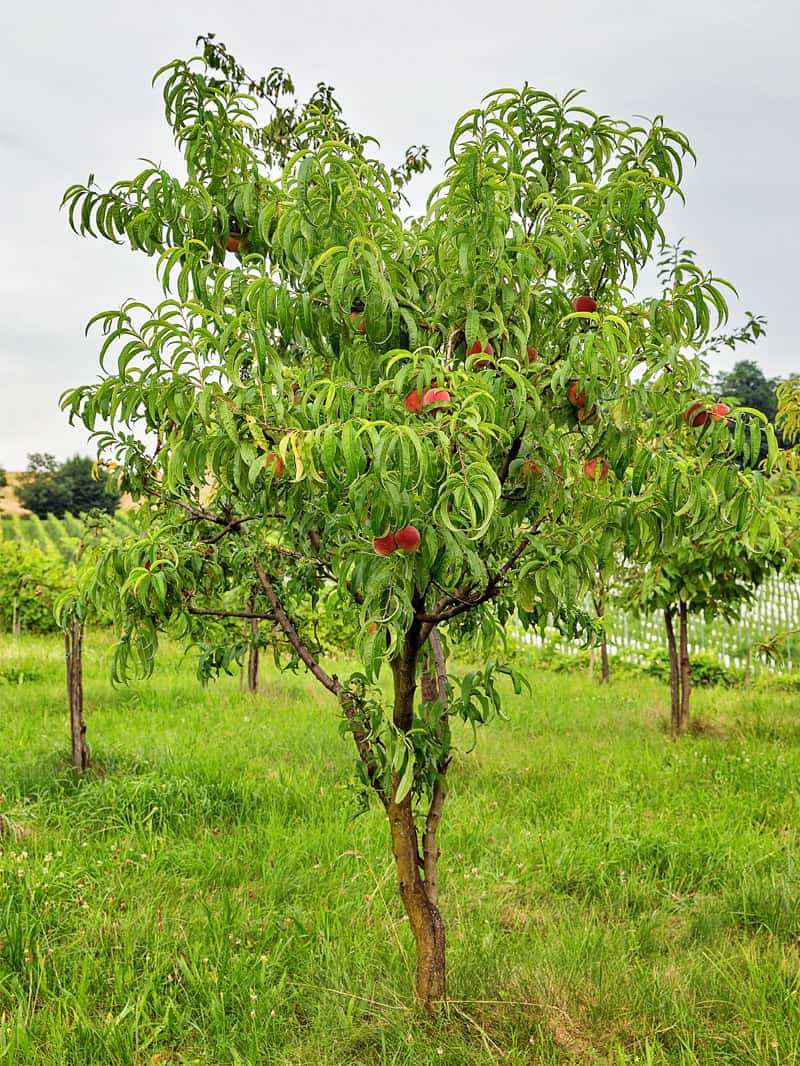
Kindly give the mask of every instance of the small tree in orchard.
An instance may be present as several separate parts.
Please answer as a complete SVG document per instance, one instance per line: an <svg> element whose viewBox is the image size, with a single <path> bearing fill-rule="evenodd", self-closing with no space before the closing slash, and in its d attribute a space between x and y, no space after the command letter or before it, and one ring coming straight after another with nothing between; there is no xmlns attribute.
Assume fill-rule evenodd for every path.
<svg viewBox="0 0 800 1066"><path fill-rule="evenodd" d="M366 155L367 140L347 134L330 95L304 110L302 123L259 114L270 80L248 78L225 52L208 41L204 59L173 62L161 71L167 117L186 162L181 177L154 166L108 190L75 185L65 196L73 225L155 257L166 299L153 309L133 301L95 318L103 332L100 381L65 393L64 407L96 434L100 450L120 462L119 487L146 501L150 524L142 536L100 546L82 573L81 596L114 616L120 631L113 668L120 681L151 668L160 631L203 645L199 669L208 677L243 655L241 620L262 620L279 662L305 667L332 696L355 743L359 780L386 813L400 892L417 949L417 998L429 1008L445 996L445 932L439 904L438 835L454 753L451 722L487 723L500 706L493 662L458 679L447 676L447 636L490 642L509 618L573 633L590 622L579 607L609 541L630 555L673 542L686 524L702 531L751 513L751 477L728 478L723 452L737 446L726 432L696 443L718 492L703 492L665 430L679 425L702 366L692 353L727 311L718 283L689 263L676 270L664 298L637 301L632 291L640 269L661 246L664 202L678 187L688 143L660 121L636 127L529 88L494 93L456 122L447 166L422 218L402 218L397 174ZM334 587L347 625L356 623L358 668L343 678L326 670L314 636L313 606ZM389 699L376 682L388 673Z"/></svg>
<svg viewBox="0 0 800 1066"><path fill-rule="evenodd" d="M752 600L757 590L769 575L782 569L796 548L792 543L796 531L786 521L789 512L779 498L769 498L763 493L753 516L741 522L741 526L696 540L686 536L632 580L624 601L645 613L661 611L664 617L670 666L671 732L675 736L689 730L691 683L689 640L689 617L699 614L732 622L737 619L743 606Z"/></svg>

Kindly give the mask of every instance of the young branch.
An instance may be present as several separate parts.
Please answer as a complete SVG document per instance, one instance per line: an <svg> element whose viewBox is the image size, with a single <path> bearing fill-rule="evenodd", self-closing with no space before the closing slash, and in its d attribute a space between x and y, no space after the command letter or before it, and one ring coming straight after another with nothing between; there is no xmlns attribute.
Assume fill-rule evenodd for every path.
<svg viewBox="0 0 800 1066"><path fill-rule="evenodd" d="M294 625L281 604L270 580L260 561L255 559L254 566L258 577L273 611L274 620L280 625L290 643L294 648L300 658L315 678L333 695L338 696L342 689L341 683L326 672L315 659L308 648L300 638Z"/></svg>
<svg viewBox="0 0 800 1066"><path fill-rule="evenodd" d="M197 608L187 603L186 608L190 614L202 616L227 617L238 618L248 620L262 620L275 621L275 617L273 613L266 614L253 611L241 611L221 609L211 609Z"/></svg>
<svg viewBox="0 0 800 1066"><path fill-rule="evenodd" d="M493 598L499 593L506 576L529 545L533 535L537 532L541 522L534 526L533 530L522 539L506 562L488 581L484 589L476 595L469 595L469 590L457 589L455 593L446 595L437 603L432 612L417 614L417 619L423 623L420 630L420 642L424 643L434 626L443 621L451 619Z"/></svg>

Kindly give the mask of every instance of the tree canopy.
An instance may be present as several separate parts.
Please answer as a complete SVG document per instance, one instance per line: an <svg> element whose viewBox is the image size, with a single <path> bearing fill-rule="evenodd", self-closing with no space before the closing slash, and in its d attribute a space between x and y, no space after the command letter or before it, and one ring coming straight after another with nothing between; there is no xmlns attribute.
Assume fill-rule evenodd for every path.
<svg viewBox="0 0 800 1066"><path fill-rule="evenodd" d="M702 345L726 319L725 284L686 256L675 256L659 298L636 296L639 272L666 244L662 220L668 198L678 194L689 142L660 119L636 124L592 113L574 92L561 99L529 86L493 92L455 123L445 168L421 218L405 217L396 172L371 155L372 141L351 135L329 98L308 107L287 136L265 82L247 77L223 49L206 41L203 57L172 62L160 71L166 115L186 166L177 176L154 164L103 191L91 180L64 195L72 227L153 255L165 298L153 308L133 300L92 320L101 333L99 381L67 391L63 407L95 434L101 454L118 462L117 485L147 501L143 534L100 546L82 574L80 596L113 614L120 631L114 667L118 680L150 668L162 630L201 646L204 674L227 667L242 648L231 640L230 619L267 620L279 662L308 669L338 701L343 727L355 740L359 781L386 810L404 905L418 946L418 998L428 1004L444 995L444 928L438 907L437 832L454 752L449 720L455 715L475 727L499 715L501 663L484 662L457 680L446 669L447 640L469 636L478 655L511 618L576 634L592 625L582 606L601 557L655 552L692 530L722 527L748 534L764 501L763 473L755 470L763 434L774 462L774 435L754 416L732 412L733 434L700 390ZM361 663L344 679L326 670L305 621L309 607L332 586L359 625L354 650ZM376 684L385 665L391 672L391 697Z"/></svg>

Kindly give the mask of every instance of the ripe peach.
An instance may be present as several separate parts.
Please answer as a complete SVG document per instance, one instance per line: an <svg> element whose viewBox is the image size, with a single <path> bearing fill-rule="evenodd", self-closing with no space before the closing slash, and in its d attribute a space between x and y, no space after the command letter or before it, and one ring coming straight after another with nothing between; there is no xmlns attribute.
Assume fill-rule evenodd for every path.
<svg viewBox="0 0 800 1066"><path fill-rule="evenodd" d="M605 459L594 458L584 463L583 469L584 475L588 480L599 480L604 481L608 477L609 469L609 465ZM599 474L598 471L598 463L599 465Z"/></svg>
<svg viewBox="0 0 800 1066"><path fill-rule="evenodd" d="M572 406L579 408L585 407L586 403L586 392L583 388L579 393L577 390L578 381L573 379L569 384L567 390L567 397Z"/></svg>
<svg viewBox="0 0 800 1066"><path fill-rule="evenodd" d="M438 388L431 388L425 392L422 398L422 403L423 407L437 403L445 403L449 402L451 398L450 394L446 389Z"/></svg>
<svg viewBox="0 0 800 1066"><path fill-rule="evenodd" d="M374 538L372 542L373 549L375 553L381 556L391 556L397 549L396 537L394 533L390 532L379 538Z"/></svg>
<svg viewBox="0 0 800 1066"><path fill-rule="evenodd" d="M420 413L422 409L423 395L423 390L415 390L407 395L404 401L405 410L409 413L416 414Z"/></svg>
<svg viewBox="0 0 800 1066"><path fill-rule="evenodd" d="M684 419L693 427L699 427L705 424L710 416L705 404L701 402L694 402L687 410L684 415Z"/></svg>
<svg viewBox="0 0 800 1066"><path fill-rule="evenodd" d="M421 536L419 531L414 525L409 525L398 531L394 536L397 548L404 552L411 552L415 551L419 548L421 541Z"/></svg>

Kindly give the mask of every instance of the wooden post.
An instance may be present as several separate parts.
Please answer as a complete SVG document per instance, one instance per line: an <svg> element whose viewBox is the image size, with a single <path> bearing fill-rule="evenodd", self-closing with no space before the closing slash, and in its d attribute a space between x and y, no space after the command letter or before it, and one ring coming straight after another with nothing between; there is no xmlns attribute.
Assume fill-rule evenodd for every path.
<svg viewBox="0 0 800 1066"><path fill-rule="evenodd" d="M601 621L602 627L600 646L601 676L601 683L608 683L610 678L607 638L604 619L604 591L601 584L598 594L594 598L594 605L597 617ZM594 641L591 649L594 650Z"/></svg>
<svg viewBox="0 0 800 1066"><path fill-rule="evenodd" d="M680 732L688 731L689 723L689 709L691 688L690 665L688 646L688 611L686 602L680 601L679 608L680 638L680 679L681 691L680 714Z"/></svg>
<svg viewBox="0 0 800 1066"><path fill-rule="evenodd" d="M250 638L248 658L248 689L251 694L257 694L259 679L259 650L258 645L259 621L254 618L249 620L249 626ZM250 613L254 613L256 605L256 589L254 588L251 594L248 606ZM248 624L246 621L245 625L247 633Z"/></svg>
<svg viewBox="0 0 800 1066"><path fill-rule="evenodd" d="M670 669L671 717L671 735L676 736L680 731L680 680L677 648L673 623L674 607L670 606L665 609L664 614L669 655Z"/></svg>
<svg viewBox="0 0 800 1066"><path fill-rule="evenodd" d="M90 754L86 739L86 726L83 713L82 650L83 626L77 618L73 618L65 630L66 672L72 748L72 764L80 773L89 768Z"/></svg>

